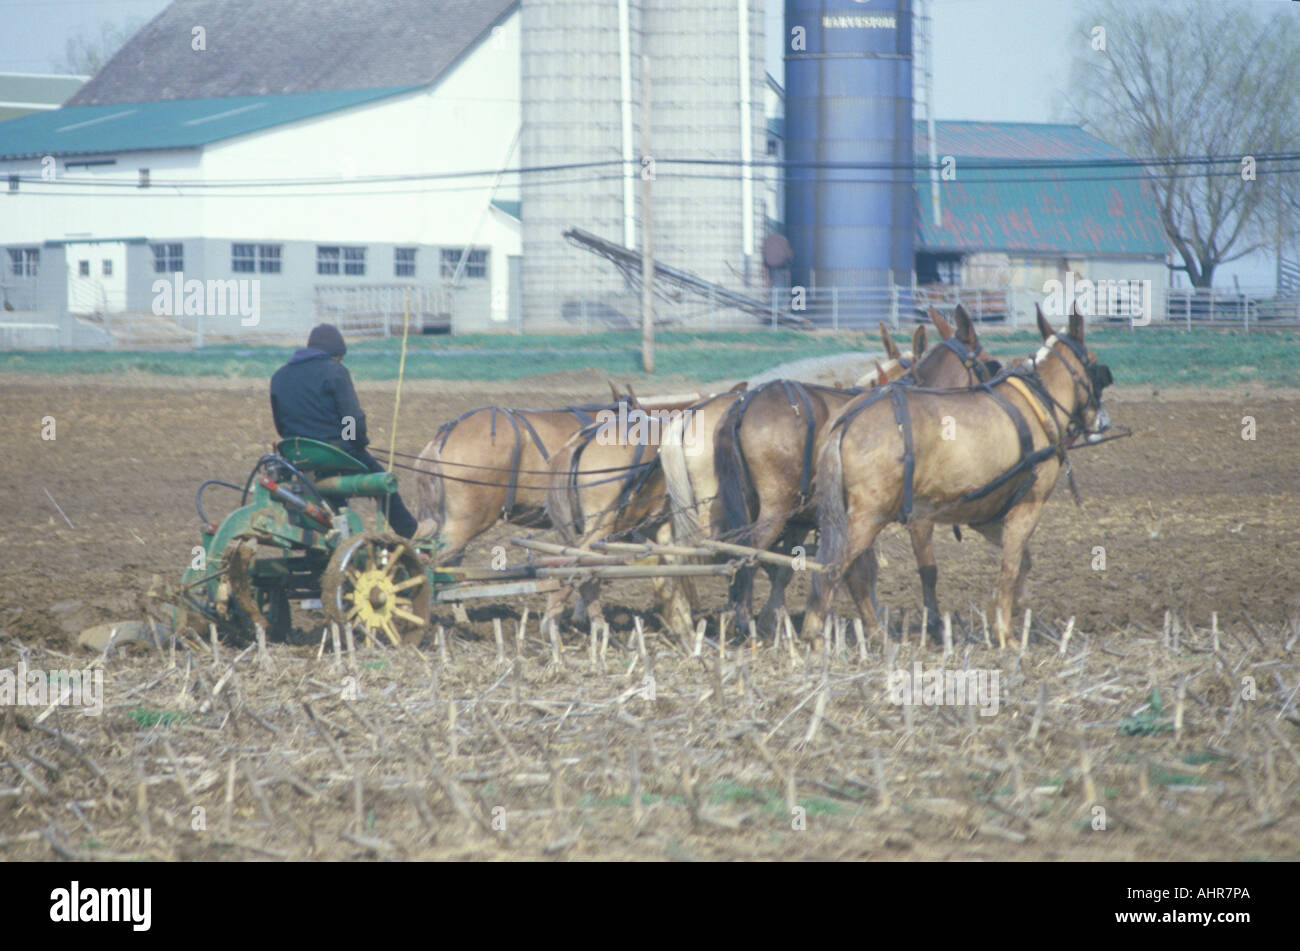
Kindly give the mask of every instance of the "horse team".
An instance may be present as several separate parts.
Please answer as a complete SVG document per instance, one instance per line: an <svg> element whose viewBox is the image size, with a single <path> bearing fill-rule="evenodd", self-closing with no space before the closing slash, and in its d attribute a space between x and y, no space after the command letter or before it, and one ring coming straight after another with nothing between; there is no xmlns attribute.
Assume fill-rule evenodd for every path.
<svg viewBox="0 0 1300 951"><path fill-rule="evenodd" d="M917 327L909 354L900 352L883 324L881 330L888 361L849 389L783 379L713 395L641 405L630 390L609 403L540 410L482 407L443 425L421 453L416 497L419 517L441 534L446 547L439 562L458 565L470 543L502 519L521 526L553 528L570 547L618 537L688 545L703 538L789 553L817 531L816 558L827 570L814 573L801 633L807 640L823 636L836 590L842 580L868 627L875 628L876 536L891 522L902 522L910 534L932 636L940 620L933 541L935 524L967 525L1001 548L1001 571L990 612L1001 645L1009 634L1030 565L1027 544L1076 441L1097 441L1110 423L1101 398L1112 374L1085 345L1084 320L1075 309L1064 332L1056 332L1039 311L1036 319L1043 341L1037 352L1005 369L986 352L968 315L959 305L951 322L930 311L940 343L928 348L926 329ZM739 566L728 591L737 631L768 635L774 631L794 568L764 564L771 582L769 599L757 614L752 611L753 565ZM655 579L657 605L666 626L680 635L690 632L695 593L687 578ZM576 624L601 618L599 581L577 584ZM567 592L552 595L542 624L558 625ZM628 418L653 425L624 426Z"/></svg>

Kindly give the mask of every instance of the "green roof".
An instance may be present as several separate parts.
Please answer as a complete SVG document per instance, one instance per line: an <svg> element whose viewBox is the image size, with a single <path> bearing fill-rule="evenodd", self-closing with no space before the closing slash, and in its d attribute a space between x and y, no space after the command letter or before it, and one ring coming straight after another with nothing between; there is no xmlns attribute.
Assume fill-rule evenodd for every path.
<svg viewBox="0 0 1300 951"><path fill-rule="evenodd" d="M508 199L492 199L491 204L507 215L516 219L520 219L521 213L521 201Z"/></svg>
<svg viewBox="0 0 1300 951"><path fill-rule="evenodd" d="M289 94L192 99L70 107L27 115L0 123L0 158L9 159L51 155L71 155L201 147L210 143L411 91L419 86L391 87Z"/></svg>
<svg viewBox="0 0 1300 951"><path fill-rule="evenodd" d="M918 174L916 182L917 246L919 251L964 253L989 251L1069 255L1163 256L1169 247L1156 204L1139 166L1114 164L1129 160L1125 153L1076 126L1056 124L936 121L936 153L941 163L946 155L955 158L955 179L939 182L940 225L934 224L929 175ZM916 123L914 140L918 163L929 163L925 124Z"/></svg>

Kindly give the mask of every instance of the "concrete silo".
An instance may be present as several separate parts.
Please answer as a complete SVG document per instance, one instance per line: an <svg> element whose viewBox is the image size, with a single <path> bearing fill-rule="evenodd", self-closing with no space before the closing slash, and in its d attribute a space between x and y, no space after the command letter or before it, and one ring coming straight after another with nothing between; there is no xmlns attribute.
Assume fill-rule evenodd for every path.
<svg viewBox="0 0 1300 951"><path fill-rule="evenodd" d="M743 164L763 157L765 139L763 41L763 0L521 0L521 164L526 167L600 163L588 168L528 173L521 184L523 329L630 327L640 325L638 295L611 264L566 242L563 232L576 227L633 250L640 248L640 149L643 56L649 58L651 79L651 154L656 160L653 196L655 259L731 289L762 296L761 246L763 210L752 169ZM681 165L670 159L722 160L720 165Z"/></svg>

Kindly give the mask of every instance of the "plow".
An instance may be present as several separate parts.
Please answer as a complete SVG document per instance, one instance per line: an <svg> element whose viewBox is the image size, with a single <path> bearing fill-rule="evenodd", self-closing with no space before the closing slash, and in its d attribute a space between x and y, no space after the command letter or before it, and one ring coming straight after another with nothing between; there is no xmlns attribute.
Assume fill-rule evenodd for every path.
<svg viewBox="0 0 1300 951"><path fill-rule="evenodd" d="M788 555L706 539L686 546L649 541L595 541L585 548L520 537L510 539L526 560L497 567L437 566L439 539L402 539L386 523L384 499L398 490L395 474L369 472L347 453L325 442L291 437L258 460L242 486L212 478L200 484L195 501L201 524L201 543L178 583L157 593L176 632L214 630L230 643L250 644L260 631L272 639L284 640L292 629L292 607L321 612L327 624L350 625L368 644L416 642L424 635L435 603L531 595L557 591L590 578L609 580L732 575L740 566L763 562L788 566L796 561ZM238 506L218 522L210 520L204 507L204 495L213 485L241 493ZM365 513L356 503L364 499L376 502L375 513ZM804 558L799 567L819 572L823 566ZM664 563L685 558L704 559L708 562Z"/></svg>

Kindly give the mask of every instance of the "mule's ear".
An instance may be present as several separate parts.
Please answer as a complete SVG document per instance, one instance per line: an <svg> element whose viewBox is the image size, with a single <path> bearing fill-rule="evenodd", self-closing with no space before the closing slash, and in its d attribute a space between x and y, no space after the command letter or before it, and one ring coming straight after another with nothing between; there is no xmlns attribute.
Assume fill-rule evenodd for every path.
<svg viewBox="0 0 1300 951"><path fill-rule="evenodd" d="M956 334L958 339L973 349L977 344L977 335L972 321L968 313L962 305L958 304L955 309L954 316L957 326Z"/></svg>
<svg viewBox="0 0 1300 951"><path fill-rule="evenodd" d="M731 387L728 392L745 392L748 387L748 381L742 381Z"/></svg>
<svg viewBox="0 0 1300 951"><path fill-rule="evenodd" d="M609 386L612 396L613 402L617 403L622 400L622 396L619 392L615 384L612 380L607 379L607 383Z"/></svg>
<svg viewBox="0 0 1300 951"><path fill-rule="evenodd" d="M914 331L912 339L912 351L914 360L919 359L926 349L927 343L927 333L924 325L918 325Z"/></svg>
<svg viewBox="0 0 1300 951"><path fill-rule="evenodd" d="M1046 319L1042 311L1041 305L1036 304L1036 317L1037 323L1041 336L1045 340L1052 336L1055 332Z"/></svg>
<svg viewBox="0 0 1300 951"><path fill-rule="evenodd" d="M1085 322L1083 316L1080 312L1077 299L1074 303L1070 314L1067 334L1082 344L1085 332L1084 327Z"/></svg>
<svg viewBox="0 0 1300 951"><path fill-rule="evenodd" d="M881 320L880 325L881 338L886 355L891 359L896 360L900 358L900 352L898 347L891 335L885 322Z"/></svg>
<svg viewBox="0 0 1300 951"><path fill-rule="evenodd" d="M631 407L645 411L644 408L637 397L630 383L627 386L627 399Z"/></svg>
<svg viewBox="0 0 1300 951"><path fill-rule="evenodd" d="M940 334L941 338L945 340L951 338L954 334L954 330L947 320L946 321L932 305L929 309L929 315L932 322Z"/></svg>
<svg viewBox="0 0 1300 951"><path fill-rule="evenodd" d="M875 363L875 378L869 384L870 387L877 387L885 385L888 381L886 375L886 371L878 360Z"/></svg>

